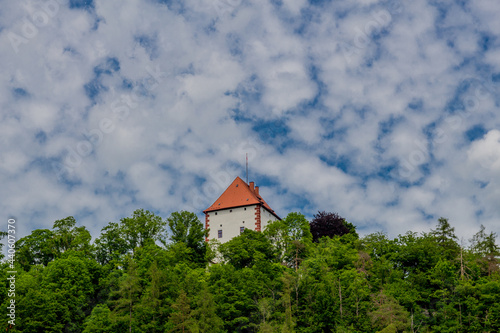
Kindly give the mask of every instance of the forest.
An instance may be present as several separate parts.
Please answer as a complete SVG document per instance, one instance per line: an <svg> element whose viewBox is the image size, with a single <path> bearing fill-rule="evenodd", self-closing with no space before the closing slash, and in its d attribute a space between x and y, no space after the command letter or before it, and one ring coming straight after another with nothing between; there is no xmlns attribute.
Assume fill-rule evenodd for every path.
<svg viewBox="0 0 500 333"><path fill-rule="evenodd" d="M107 224L96 239L72 217L54 221L52 229L37 229L15 243L15 257L1 256L0 291L2 307L1 328L9 332L121 332L400 332L500 332L500 296L499 247L496 243L496 234L485 230L483 226L468 240L459 240L451 223L445 218L439 218L434 228L419 234L410 231L393 239L381 232L359 237L355 226L336 213L318 212L310 222L301 213L290 213L281 220L270 223L262 233L247 229L225 244L205 240L207 232L195 213L185 211L175 212L165 219L147 210L138 209L129 217ZM12 299L15 299L15 326L6 314ZM9 271L15 271L15 295L8 296L10 286Z"/></svg>

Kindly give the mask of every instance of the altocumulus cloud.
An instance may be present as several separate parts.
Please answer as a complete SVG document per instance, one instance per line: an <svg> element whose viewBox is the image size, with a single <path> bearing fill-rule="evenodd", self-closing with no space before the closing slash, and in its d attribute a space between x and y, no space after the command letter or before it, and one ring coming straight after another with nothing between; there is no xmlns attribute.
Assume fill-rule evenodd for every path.
<svg viewBox="0 0 500 333"><path fill-rule="evenodd" d="M73 215L95 235L109 222L130 215L135 208L147 208L165 217L175 210L187 209L200 214L236 176L244 176L245 153L249 154L251 178L262 186L262 194L280 215L299 210L310 217L318 210L336 211L357 225L362 234L380 230L394 236L407 230L427 231L440 216L448 217L460 237L469 238L482 225L497 233L500 216L500 119L499 115L500 65L500 5L492 0L464 1L324 1L288 0L284 1L210 0L166 1L28 0L4 3L0 15L0 89L1 117L0 174L2 187L0 205L5 215L16 216L23 236L35 228L50 228L54 220Z"/></svg>

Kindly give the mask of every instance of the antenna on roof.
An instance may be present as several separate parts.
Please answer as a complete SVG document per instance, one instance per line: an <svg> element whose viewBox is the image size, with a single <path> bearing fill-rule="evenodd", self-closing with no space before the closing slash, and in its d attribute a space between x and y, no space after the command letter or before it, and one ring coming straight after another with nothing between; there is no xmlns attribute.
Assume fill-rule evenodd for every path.
<svg viewBox="0 0 500 333"><path fill-rule="evenodd" d="M246 182L248 185L248 153L246 153Z"/></svg>

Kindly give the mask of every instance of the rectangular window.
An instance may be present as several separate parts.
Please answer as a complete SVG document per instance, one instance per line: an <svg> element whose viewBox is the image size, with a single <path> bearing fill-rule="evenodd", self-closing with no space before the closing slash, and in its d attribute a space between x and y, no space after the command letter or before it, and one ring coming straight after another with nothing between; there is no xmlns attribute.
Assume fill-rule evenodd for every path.
<svg viewBox="0 0 500 333"><path fill-rule="evenodd" d="M245 229L245 227L240 227L240 233L243 233Z"/></svg>
<svg viewBox="0 0 500 333"><path fill-rule="evenodd" d="M223 236L222 231L222 230L218 230L218 238L222 238L222 234Z"/></svg>

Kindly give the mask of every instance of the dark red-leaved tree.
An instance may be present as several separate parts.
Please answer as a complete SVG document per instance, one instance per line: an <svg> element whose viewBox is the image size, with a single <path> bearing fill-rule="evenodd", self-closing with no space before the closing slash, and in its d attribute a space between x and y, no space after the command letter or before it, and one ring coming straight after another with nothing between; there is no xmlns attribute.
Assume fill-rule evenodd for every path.
<svg viewBox="0 0 500 333"><path fill-rule="evenodd" d="M336 213L322 211L315 214L313 219L310 223L310 230L312 234L313 238L313 242L318 242L320 238L326 236L331 238L337 235L341 236L351 232L355 233L355 227L350 223Z"/></svg>

